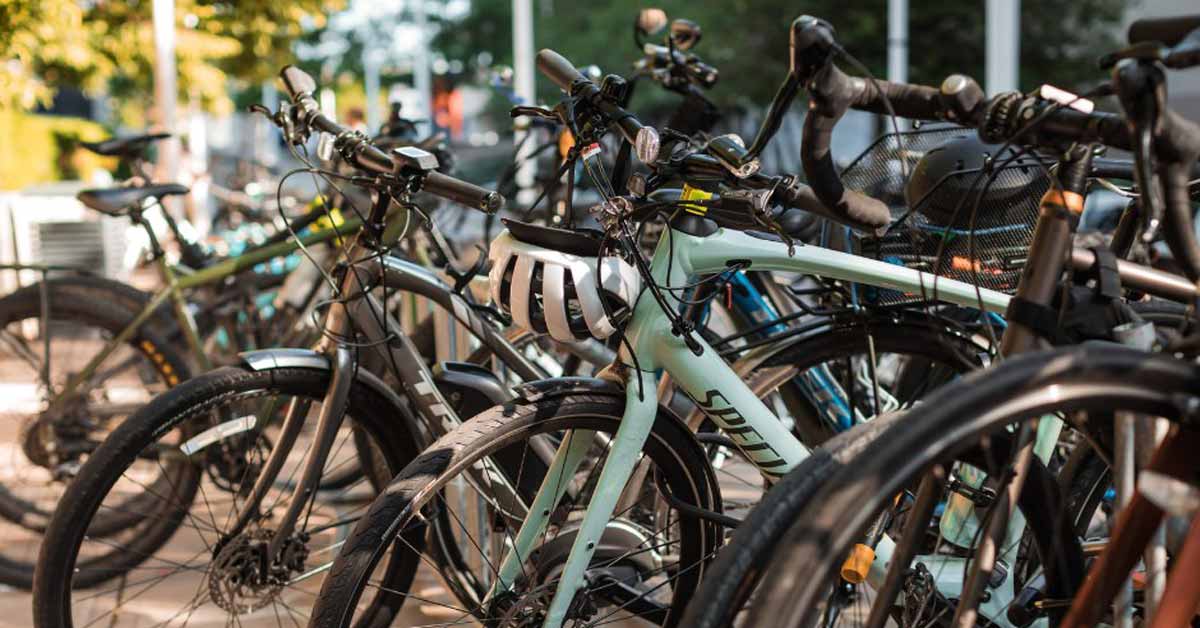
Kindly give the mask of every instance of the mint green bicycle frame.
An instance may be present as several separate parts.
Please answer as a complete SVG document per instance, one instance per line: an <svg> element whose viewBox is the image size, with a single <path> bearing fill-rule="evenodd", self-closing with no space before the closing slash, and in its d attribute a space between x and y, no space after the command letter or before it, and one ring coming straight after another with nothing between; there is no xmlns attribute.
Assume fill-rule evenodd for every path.
<svg viewBox="0 0 1200 628"><path fill-rule="evenodd" d="M346 220L339 225L318 230L301 237L299 242L294 238L252 249L241 255L225 259L211 266L193 272L179 273L161 254L156 261L159 272L165 286L155 294L133 320L79 371L71 376L61 389L52 393L48 401L47 413L51 412L67 401L87 390L82 389L117 348L125 344L154 314L161 305L170 300L192 356L202 370L211 369L211 363L203 347L198 328L188 308L185 292L196 287L215 283L275 258L287 255L299 249L301 244L308 246L330 241L345 235L356 233L361 226L361 221L356 217Z"/></svg>
<svg viewBox="0 0 1200 628"><path fill-rule="evenodd" d="M558 584L543 626L560 626L580 585L594 550L637 463L658 411L655 372L662 370L693 399L765 476L777 479L803 461L811 453L698 334L693 336L703 349L697 356L671 330L671 322L654 299L641 294L625 332L640 369L625 349L619 357L625 372L626 408ZM684 285L692 277L724 272L733 260L749 261L751 270L793 272L858 283L919 295L925 298L1002 313L1011 299L1008 295L880 261L813 246L797 246L791 256L786 244L723 228L705 237L690 235L673 228L660 239L649 269L658 285ZM520 574L524 556L529 556L566 484L552 479L574 475L593 439L591 433L572 433L565 436L521 527L501 563L490 595L509 588Z"/></svg>

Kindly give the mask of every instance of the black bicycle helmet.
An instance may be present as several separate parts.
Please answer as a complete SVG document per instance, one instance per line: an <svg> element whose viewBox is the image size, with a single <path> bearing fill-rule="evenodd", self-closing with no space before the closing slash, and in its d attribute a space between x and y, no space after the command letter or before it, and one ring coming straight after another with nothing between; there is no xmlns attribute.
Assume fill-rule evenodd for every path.
<svg viewBox="0 0 1200 628"><path fill-rule="evenodd" d="M983 194L974 222L974 228L1001 225L1025 220L1031 194L1038 194L1045 189L1045 174L1033 155L1019 153L1018 148L984 143L974 130L966 130L925 153L917 164L905 187L905 200L910 209L920 213L933 224L960 229L972 227L972 208L978 195ZM990 165L991 172L978 175Z"/></svg>

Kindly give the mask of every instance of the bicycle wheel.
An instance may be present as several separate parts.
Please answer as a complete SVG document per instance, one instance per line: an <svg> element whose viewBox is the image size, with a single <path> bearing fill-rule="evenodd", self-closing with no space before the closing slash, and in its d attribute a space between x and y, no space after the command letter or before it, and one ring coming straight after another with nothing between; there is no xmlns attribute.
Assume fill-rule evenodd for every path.
<svg viewBox="0 0 1200 628"><path fill-rule="evenodd" d="M34 588L35 623L42 628L147 621L161 625L192 625L220 618L221 623L263 622L275 625L303 624L317 584L345 535L389 477L415 456L419 447L400 418L408 415L397 399L357 378L351 389L346 415L329 450L321 475L333 474L346 465L359 465L355 437L369 436L373 461L359 481L335 491L317 491L273 561L266 554L278 520L291 504L303 461L316 440L309 420L290 446L284 464L255 511L246 508L247 499L272 450L281 445L280 419L292 405L314 419L331 378L326 369L278 368L259 371L228 367L202 375L161 395L115 430L86 462L52 518L39 559ZM156 503L144 506L137 526L106 537L94 536L89 529L101 514L123 507L129 493L154 496ZM392 573L396 586L406 586L416 566L400 559ZM166 480L167 490L149 491L157 480Z"/></svg>
<svg viewBox="0 0 1200 628"><path fill-rule="evenodd" d="M960 324L945 318L916 311L892 311L834 317L827 325L796 338L783 341L763 359L755 374L759 378L764 370L771 370L770 384L762 383L756 391L763 397L769 392L780 396L785 406L778 408L780 416L794 423L793 431L808 447L815 447L837 433L877 415L904 410L936 388L966 373L984 366L990 360L988 342Z"/></svg>
<svg viewBox="0 0 1200 628"><path fill-rule="evenodd" d="M1010 472L1013 428L1055 414L1101 443L1115 412L1178 418L1181 398L1194 396L1200 376L1198 367L1167 357L1110 346L1082 346L1016 357L989 371L970 375L934 394L905 417L887 421L821 472L824 478L817 490L810 491L781 541L771 546L769 564L761 565L753 580L736 578L713 584L738 589L746 612L735 617L729 608L722 609L723 617L747 625L861 624L872 612L902 625L950 622L978 537L947 524L950 501L968 493L975 502L976 522L987 520ZM1026 534L1013 535L997 550L1000 560L976 611L980 624L1002 620L1020 624L1044 617L1055 621L1085 575L1078 513L1068 511L1079 500L1063 497L1054 478L1035 457L1018 502ZM857 545L878 532L889 562L875 561L866 580L849 585L839 572ZM920 486L927 486L925 503L935 515L928 519L916 514L921 508ZM965 465L985 471L988 481L975 483ZM691 616L701 617L707 608L697 607ZM805 565L803 578L796 573L795 565ZM744 588L762 583L750 596ZM1062 457L1061 440L1052 455Z"/></svg>
<svg viewBox="0 0 1200 628"><path fill-rule="evenodd" d="M338 558L313 610L313 627L388 625L407 598L421 603L424 616L406 616L409 625L452 625L474 621L503 627L537 621L557 583L557 576L574 539L579 519L624 411L624 396L574 393L537 402L499 406L478 416L436 442L397 477L358 524ZM691 513L719 508L719 497L702 449L678 419L660 413L644 449L647 473L639 491L626 487L626 498L605 531L572 610L572 622L582 625L646 618L655 623L674 624L702 575L706 563L719 542L716 526ZM520 565L521 575L510 592L487 597L502 555L524 519L524 507L481 484L472 469L504 473L487 462L496 454L540 439L588 438L580 470L565 480L566 496L553 511L535 549ZM389 539L428 520L449 521L456 543L455 569L441 571L451 595L432 586L429 591L388 590L376 569L386 554L415 554L420 550ZM521 464L513 483L522 482ZM443 567L431 559L423 559L436 568Z"/></svg>
<svg viewBox="0 0 1200 628"><path fill-rule="evenodd" d="M0 456L0 583L24 589L31 588L36 550L47 522L67 484L100 440L117 424L154 396L190 376L190 368L174 347L148 325L141 326L106 359L73 397L60 404L54 412L47 411L47 401L133 321L136 313L122 308L129 295L108 290L102 284L78 286L71 282L46 282L44 300L41 286L29 286L0 299L0 387L6 400L0 409L0 425L6 434ZM97 524L96 533L102 535L136 523L136 515L114 515ZM141 512L134 501L124 511ZM43 305L49 318L43 325Z"/></svg>
<svg viewBox="0 0 1200 628"><path fill-rule="evenodd" d="M747 383L806 446L813 450L853 424L871 420L878 413L898 412L909 407L929 391L985 364L988 356L986 344L952 322L916 312L889 312L853 316L834 320L803 335L777 343L746 378ZM699 431L721 484L724 511L737 517L745 516L759 502L767 486L740 453L720 435L694 405L686 423Z"/></svg>

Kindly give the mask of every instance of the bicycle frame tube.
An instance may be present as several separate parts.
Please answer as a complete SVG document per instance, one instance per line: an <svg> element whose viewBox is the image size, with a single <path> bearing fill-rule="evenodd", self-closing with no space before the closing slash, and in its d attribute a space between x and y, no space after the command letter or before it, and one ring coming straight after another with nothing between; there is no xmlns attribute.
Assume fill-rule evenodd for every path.
<svg viewBox="0 0 1200 628"><path fill-rule="evenodd" d="M353 218L336 227L319 230L301 237L299 243L293 238L280 242L252 249L238 256L227 258L211 266L178 277L179 289L186 290L218 281L230 276L250 269L262 263L275 258L285 256L299 249L301 243L306 246L324 243L356 232L361 226L361 220Z"/></svg>
<svg viewBox="0 0 1200 628"><path fill-rule="evenodd" d="M289 254L301 247L294 238L252 250L243 255L226 259L212 266L185 274L176 273L161 256L158 261L160 274L167 285L156 293L125 329L120 332L55 394L49 399L48 412L76 393L77 389L95 374L101 364L134 335L145 322L150 319L161 305L170 298L176 319L184 333L186 342L194 358L204 371L211 366L200 339L198 330L188 308L183 292L199 286L217 282L269 260ZM300 240L306 246L326 242L353 232L361 227L361 221L354 217L337 227L325 229L303 236Z"/></svg>

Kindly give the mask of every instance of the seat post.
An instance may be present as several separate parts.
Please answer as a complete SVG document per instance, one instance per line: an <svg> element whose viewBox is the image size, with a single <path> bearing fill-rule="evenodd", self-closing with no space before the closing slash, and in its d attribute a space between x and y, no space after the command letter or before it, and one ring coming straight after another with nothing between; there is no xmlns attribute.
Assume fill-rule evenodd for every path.
<svg viewBox="0 0 1200 628"><path fill-rule="evenodd" d="M142 227L148 235L151 251L152 259L156 261L162 259L165 254L151 224L146 219L140 206L132 207L129 213L130 220L135 224ZM169 225L171 220L168 220Z"/></svg>

